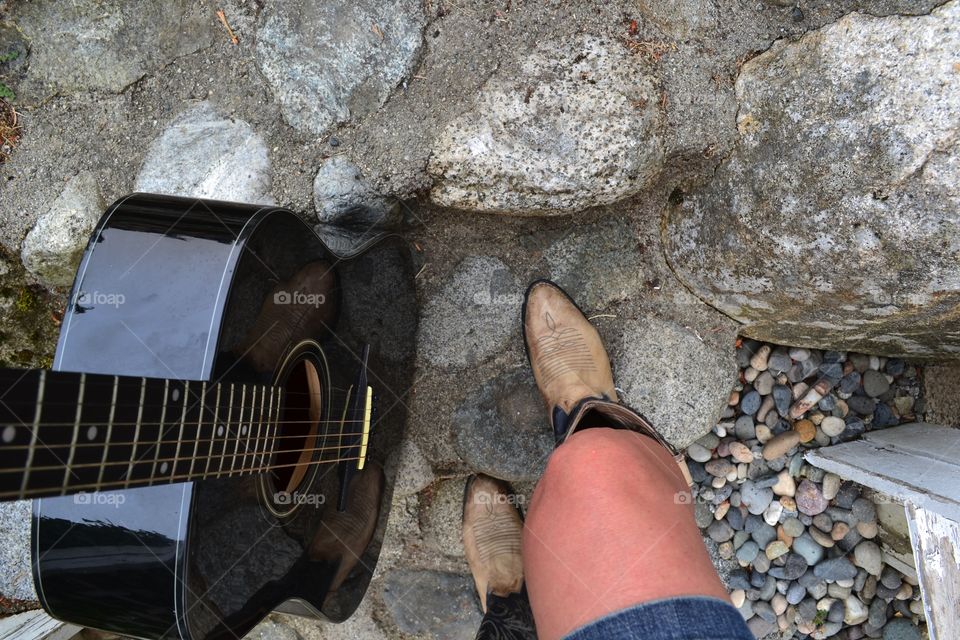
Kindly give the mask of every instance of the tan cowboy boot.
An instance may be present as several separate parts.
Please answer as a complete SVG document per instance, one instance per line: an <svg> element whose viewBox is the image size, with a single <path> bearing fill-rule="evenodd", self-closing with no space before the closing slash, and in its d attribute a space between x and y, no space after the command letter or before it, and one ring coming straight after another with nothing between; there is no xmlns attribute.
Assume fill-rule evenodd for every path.
<svg viewBox="0 0 960 640"><path fill-rule="evenodd" d="M520 592L523 581L521 542L523 523L519 512L510 499L513 494L509 486L486 475L479 474L468 479L465 491L463 509L463 540L466 557L475 581L483 612L487 613L487 593L503 596Z"/></svg>
<svg viewBox="0 0 960 640"><path fill-rule="evenodd" d="M537 280L528 287L522 311L524 343L534 376L551 418L557 445L578 429L593 427L626 428L650 437L669 450L677 461L688 482L692 482L683 457L639 413L620 403L614 385L610 361L599 334L573 300L558 286L550 281Z"/></svg>

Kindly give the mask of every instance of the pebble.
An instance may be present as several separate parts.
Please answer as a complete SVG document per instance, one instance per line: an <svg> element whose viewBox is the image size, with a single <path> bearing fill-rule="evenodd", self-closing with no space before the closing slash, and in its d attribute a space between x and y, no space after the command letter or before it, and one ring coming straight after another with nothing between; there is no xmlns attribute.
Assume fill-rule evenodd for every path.
<svg viewBox="0 0 960 640"><path fill-rule="evenodd" d="M779 522L779 520L783 512L783 507L781 503L777 501L772 501L764 512L763 517L766 523L772 526L776 526Z"/></svg>
<svg viewBox="0 0 960 640"><path fill-rule="evenodd" d="M795 497L798 509L803 513L807 515L814 516L823 512L829 504L829 501L825 499L818 485L808 479L804 479L800 484L797 490Z"/></svg>
<svg viewBox="0 0 960 640"><path fill-rule="evenodd" d="M813 422L807 419L797 421L793 426L793 428L799 435L799 442L806 443L812 441L816 437L817 429Z"/></svg>
<svg viewBox="0 0 960 640"><path fill-rule="evenodd" d="M785 564L781 567L772 567L768 574L779 580L794 581L804 574L808 568L808 564L804 558L796 553L789 553L786 557Z"/></svg>
<svg viewBox="0 0 960 640"><path fill-rule="evenodd" d="M782 541L778 540L774 540L768 544L765 550L765 554L770 560L774 560L788 553L790 548Z"/></svg>
<svg viewBox="0 0 960 640"><path fill-rule="evenodd" d="M888 621L884 627L882 636L883 640L921 640L921 635L920 630L909 619L899 618Z"/></svg>
<svg viewBox="0 0 960 640"><path fill-rule="evenodd" d="M831 538L835 541L840 541L848 534L850 530L850 526L844 522L836 522L830 534Z"/></svg>
<svg viewBox="0 0 960 640"><path fill-rule="evenodd" d="M858 389L860 388L861 382L861 377L860 373L856 371L848 373L842 377L838 385L839 391L846 394L851 395Z"/></svg>
<svg viewBox="0 0 960 640"><path fill-rule="evenodd" d="M769 370L759 374L752 384L754 389L762 396L766 396L770 394L775 383L775 379Z"/></svg>
<svg viewBox="0 0 960 640"><path fill-rule="evenodd" d="M788 451L799 444L800 440L800 434L795 431L789 430L775 436L765 443L763 447L762 454L764 459L770 461L785 455Z"/></svg>
<svg viewBox="0 0 960 640"><path fill-rule="evenodd" d="M781 471L776 477L778 482L771 487L774 495L792 497L796 494L796 483L788 470Z"/></svg>
<svg viewBox="0 0 960 640"><path fill-rule="evenodd" d="M837 437L843 432L846 426L844 421L842 418L833 416L826 416L820 424L820 429L827 435L831 437Z"/></svg>
<svg viewBox="0 0 960 640"><path fill-rule="evenodd" d="M883 569L880 578L881 584L885 587L892 590L898 590L902 584L902 575L896 570L888 566Z"/></svg>
<svg viewBox="0 0 960 640"><path fill-rule="evenodd" d="M890 383L885 374L874 370L868 370L863 375L863 388L866 395L872 398L876 398L882 395L888 391L890 387Z"/></svg>
<svg viewBox="0 0 960 640"><path fill-rule="evenodd" d="M768 359L767 367L769 371L776 375L787 372L792 366L792 361L787 348L779 347L772 351Z"/></svg>
<svg viewBox="0 0 960 640"><path fill-rule="evenodd" d="M695 520L699 528L703 529L709 526L714 520L713 513L710 509L709 505L702 501L696 500L694 506L694 512Z"/></svg>
<svg viewBox="0 0 960 640"><path fill-rule="evenodd" d="M768 426L764 424L757 424L755 430L757 439L761 444L766 443L769 439L773 437L773 434Z"/></svg>
<svg viewBox="0 0 960 640"><path fill-rule="evenodd" d="M859 395L853 395L845 401L850 410L860 415L867 415L872 414L876 406L876 400L870 397Z"/></svg>
<svg viewBox="0 0 960 640"><path fill-rule="evenodd" d="M741 589L734 589L730 594L730 599L735 608L739 609L743 604L746 598L745 590Z"/></svg>
<svg viewBox="0 0 960 640"><path fill-rule="evenodd" d="M744 415L737 418L734 425L734 430L737 438L741 441L747 441L753 439L755 436L754 421L749 415Z"/></svg>
<svg viewBox="0 0 960 640"><path fill-rule="evenodd" d="M830 500L835 498L841 486L841 479L838 475L831 473L826 473L822 482L822 492L825 499Z"/></svg>
<svg viewBox="0 0 960 640"><path fill-rule="evenodd" d="M773 499L773 492L771 488L767 487L759 487L753 482L748 480L744 482L740 489L740 495L741 503L745 506L751 514L758 515L762 514Z"/></svg>
<svg viewBox="0 0 960 640"><path fill-rule="evenodd" d="M851 509L854 503L860 496L860 491L859 486L855 483L850 481L846 481L841 484L840 488L834 499L836 505L844 509Z"/></svg>
<svg viewBox="0 0 960 640"><path fill-rule="evenodd" d="M744 516L743 512L739 506L734 506L731 501L731 507L726 516L727 523L732 527L739 532L743 528L744 520Z"/></svg>
<svg viewBox="0 0 960 640"><path fill-rule="evenodd" d="M783 594L777 594L772 598L770 603L774 612L778 616L784 614L788 606L788 602Z"/></svg>
<svg viewBox="0 0 960 640"><path fill-rule="evenodd" d="M874 428L883 428L895 425L900 422L889 405L882 403L878 403L875 408L871 423Z"/></svg>
<svg viewBox="0 0 960 640"><path fill-rule="evenodd" d="M707 462L711 459L712 455L711 451L696 443L692 443L686 447L686 455L697 462L703 463Z"/></svg>
<svg viewBox="0 0 960 640"><path fill-rule="evenodd" d="M761 574L766 572L770 569L771 563L765 554L758 554L753 563L754 570Z"/></svg>
<svg viewBox="0 0 960 640"><path fill-rule="evenodd" d="M852 514L858 523L872 523L876 521L877 514L875 505L871 500L861 497L854 501L851 508Z"/></svg>
<svg viewBox="0 0 960 640"><path fill-rule="evenodd" d="M848 416L845 425L845 429L838 438L840 441L845 442L858 438L865 432L865 424L860 418L853 416Z"/></svg>
<svg viewBox="0 0 960 640"><path fill-rule="evenodd" d="M773 397L768 395L769 396L765 396L756 414L757 421L764 422L771 411L775 406Z"/></svg>
<svg viewBox="0 0 960 640"><path fill-rule="evenodd" d="M814 574L819 578L829 581L835 581L845 579L851 579L855 578L857 571L856 567L844 556L822 561L814 567Z"/></svg>
<svg viewBox="0 0 960 640"><path fill-rule="evenodd" d="M753 454L749 447L742 443L734 441L728 445L730 455L738 462L745 463L749 463L753 461Z"/></svg>
<svg viewBox="0 0 960 640"><path fill-rule="evenodd" d="M751 383L757 378L760 372L752 367L747 367L744 371L744 379L746 382Z"/></svg>
<svg viewBox="0 0 960 640"><path fill-rule="evenodd" d="M851 625L857 625L867 620L869 613L868 609L860 599L853 595L848 595L844 601L844 608L845 612L843 620L845 624Z"/></svg>
<svg viewBox="0 0 960 640"><path fill-rule="evenodd" d="M806 590L799 582L793 582L790 586L786 594L786 601L791 605L798 605L806 596Z"/></svg>
<svg viewBox="0 0 960 640"><path fill-rule="evenodd" d="M800 536L804 533L805 529L804 525L797 518L791 517L786 519L785 519L782 525L786 533L793 538L796 538Z"/></svg>
<svg viewBox="0 0 960 640"><path fill-rule="evenodd" d="M751 563L756 557L759 552L759 546L754 540L747 540L736 552L736 556L738 560L744 563Z"/></svg>
<svg viewBox="0 0 960 640"><path fill-rule="evenodd" d="M708 474L718 477L725 477L732 472L735 473L737 468L728 460L721 458L711 460L704 465L704 467Z"/></svg>
<svg viewBox="0 0 960 640"><path fill-rule="evenodd" d="M856 526L857 531L864 539L873 539L879 534L879 528L877 522L859 522Z"/></svg>
<svg viewBox="0 0 960 640"><path fill-rule="evenodd" d="M730 502L723 502L717 506L715 511L713 515L715 520L722 520L729 510L730 508Z"/></svg>
<svg viewBox="0 0 960 640"><path fill-rule="evenodd" d="M835 541L826 533L815 527L808 529L810 536L821 546L825 548L831 548L835 546Z"/></svg>
<svg viewBox="0 0 960 640"><path fill-rule="evenodd" d="M747 415L752 415L758 412L761 402L761 395L755 390L751 390L742 397L740 404L740 410Z"/></svg>
<svg viewBox="0 0 960 640"><path fill-rule="evenodd" d="M774 400L777 411L781 417L786 417L789 413L793 398L792 393L792 389L785 385L779 384L774 386L771 394Z"/></svg>
<svg viewBox="0 0 960 640"><path fill-rule="evenodd" d="M771 346L764 344L758 348L750 360L750 366L759 372L766 371L768 367L768 359L771 352Z"/></svg>
<svg viewBox="0 0 960 640"><path fill-rule="evenodd" d="M806 360L810 357L810 352L808 349L796 347L791 347L788 352L791 359L798 362Z"/></svg>
<svg viewBox="0 0 960 640"><path fill-rule="evenodd" d="M876 543L869 541L864 541L857 545L854 551L854 564L863 569L871 575L880 576L883 567L881 549Z"/></svg>
<svg viewBox="0 0 960 640"><path fill-rule="evenodd" d="M765 548L773 541L776 539L777 535L776 531L772 526L768 525L764 521L763 527L755 530L751 534L753 539L760 547Z"/></svg>
<svg viewBox="0 0 960 640"><path fill-rule="evenodd" d="M809 534L805 533L795 538L792 547L794 552L799 555L806 561L808 565L813 566L820 562L824 556L825 552L824 547L816 542Z"/></svg>

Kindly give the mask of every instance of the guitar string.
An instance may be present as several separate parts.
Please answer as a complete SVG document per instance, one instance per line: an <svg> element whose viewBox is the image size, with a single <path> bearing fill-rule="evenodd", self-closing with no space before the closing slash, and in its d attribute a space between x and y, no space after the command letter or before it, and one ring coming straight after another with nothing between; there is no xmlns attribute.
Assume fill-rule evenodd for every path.
<svg viewBox="0 0 960 640"><path fill-rule="evenodd" d="M360 442L336 447L322 447L298 449L293 449L285 451L252 451L206 455L165 458L158 458L154 460L145 460L138 464L152 464L156 462L168 462L176 464L184 462L227 459L235 460L241 458L263 456L268 454L272 457L284 453L293 453L297 454L361 448ZM52 465L32 466L29 472L58 471L72 471L78 469L111 467L109 466L129 465L131 461L114 461L101 463L97 462L69 465ZM21 473L27 470L23 469L5 469L2 473ZM279 468L267 465L261 469L268 469ZM154 477L163 477L163 474Z"/></svg>
<svg viewBox="0 0 960 640"><path fill-rule="evenodd" d="M131 478L129 482L136 485L127 487L127 480L112 481L108 483L96 484L94 483L68 487L70 492L80 491L88 489L99 490L110 484L117 485L117 488L136 488L146 486L159 486L154 481L158 479L168 481L160 484L170 484L197 479L212 479L225 477L248 476L283 468L306 466L310 467L325 464L336 464L342 462L358 461L362 458L358 457L339 458L332 460L316 460L304 463L293 463L240 470L234 470L234 472L224 471L219 475L212 473L201 475L180 474L169 476L145 478L141 479ZM27 498L33 495L43 494L51 495L47 489L33 489L22 492L6 492L0 491L0 499L17 498ZM53 495L68 495L64 493Z"/></svg>
<svg viewBox="0 0 960 640"><path fill-rule="evenodd" d="M103 441L99 442L48 444L42 448L49 449L74 448L86 447L90 448L108 445L109 447L146 445L155 446L159 443L146 437L144 440L136 441L110 442ZM364 431L356 432L328 433L312 435L280 435L270 436L269 440L276 440L300 438L337 438L363 435ZM213 443L222 442L227 445L236 441L232 439L220 438L215 437L208 439L186 439L162 440L159 445L174 445L179 442L183 444L198 443ZM31 445L8 445L0 444L0 452L23 450L31 449ZM259 437L254 435L247 438L247 442L255 442L265 440L269 437L264 435ZM314 423L311 421L280 422L281 425L287 424ZM350 422L361 423L365 421L347 421Z"/></svg>

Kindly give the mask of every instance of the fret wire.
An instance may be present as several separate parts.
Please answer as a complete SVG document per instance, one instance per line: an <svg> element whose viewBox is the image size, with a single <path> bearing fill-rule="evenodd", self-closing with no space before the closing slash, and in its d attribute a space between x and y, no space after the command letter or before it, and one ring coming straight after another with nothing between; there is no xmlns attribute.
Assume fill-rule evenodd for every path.
<svg viewBox="0 0 960 640"><path fill-rule="evenodd" d="M30 473L30 468L34 456L35 448L38 437L38 429L41 416L42 402L43 402L46 378L46 370L41 370L39 378L39 382L37 396L35 414L32 424L32 430L31 441L24 476L21 487L21 493L25 493Z"/></svg>
<svg viewBox="0 0 960 640"><path fill-rule="evenodd" d="M157 467L159 460L160 451L162 444L164 430L164 426L167 410L167 400L169 392L169 380L164 380L164 390L161 408L160 423L159 423L155 457L151 471L151 475L150 486L152 486L156 476Z"/></svg>
<svg viewBox="0 0 960 640"><path fill-rule="evenodd" d="M254 467L258 464L258 460L261 435L263 423L266 395L266 386L262 390L260 404L260 409L257 430L254 447L253 460Z"/></svg>
<svg viewBox="0 0 960 640"><path fill-rule="evenodd" d="M131 449L131 458L126 477L126 486L127 488L132 477L134 465L137 459L136 456L142 420L146 393L146 378L141 376L141 388L140 399L135 430L134 437Z"/></svg>
<svg viewBox="0 0 960 640"><path fill-rule="evenodd" d="M102 465L98 475L97 484L101 486L105 469L105 465L108 455L109 447L112 434L113 423L115 416L117 396L118 395L119 377L113 376L114 381L112 394L110 411L104 444L104 449L101 463Z"/></svg>
<svg viewBox="0 0 960 640"><path fill-rule="evenodd" d="M214 410L214 414L210 440L208 452L212 455L207 458L203 476L206 477L209 471L210 462L212 458L214 442L218 422L221 393L221 383L216 383L216 396Z"/></svg>
<svg viewBox="0 0 960 640"><path fill-rule="evenodd" d="M200 399L198 410L197 427L197 440L194 446L194 454L196 454L199 444L199 439L202 434L202 420L205 403L206 388L207 382L203 380L201 388ZM191 459L191 464L188 473L193 477L194 468L194 464L197 458Z"/></svg>
<svg viewBox="0 0 960 640"><path fill-rule="evenodd" d="M228 442L229 428L232 417L235 388L233 382L230 385L230 396L228 408L228 413L226 423L224 427L224 442L222 450L222 454L226 454L227 446ZM223 470L223 465L225 460L225 456L221 455L219 468L217 478L221 477Z"/></svg>
<svg viewBox="0 0 960 640"><path fill-rule="evenodd" d="M78 393L76 413L70 451L69 453L66 467L64 471L63 486L63 490L62 494L66 494L71 468L75 455L79 435L80 423L82 412L85 391L86 373L80 375L80 381Z"/></svg>
<svg viewBox="0 0 960 640"><path fill-rule="evenodd" d="M274 416L274 397L276 389L271 386L268 413L268 419L265 438L264 449L260 463L261 467L272 455L272 445L274 440L270 433L275 423Z"/></svg>
<svg viewBox="0 0 960 640"><path fill-rule="evenodd" d="M175 473L176 460L179 459L179 454L183 438L189 394L189 387L190 381L185 381L184 387L182 395L183 403L181 413L181 419L180 424L174 457L174 463L170 465L171 467L171 478Z"/></svg>
<svg viewBox="0 0 960 640"><path fill-rule="evenodd" d="M244 454L240 461L241 469L247 468L248 464L248 460L251 454L251 442L253 435L253 423L256 407L256 396L258 387L253 387L251 391L251 405L247 422L248 422L245 439L243 442L244 448Z"/></svg>
<svg viewBox="0 0 960 640"><path fill-rule="evenodd" d="M236 461L236 455L239 451L239 441L240 428L243 423L243 419L246 397L247 385L241 385L240 414L237 423L236 434L237 436L234 442L234 454L231 460L231 466L229 476L233 476L235 471ZM229 433L229 426L227 430Z"/></svg>

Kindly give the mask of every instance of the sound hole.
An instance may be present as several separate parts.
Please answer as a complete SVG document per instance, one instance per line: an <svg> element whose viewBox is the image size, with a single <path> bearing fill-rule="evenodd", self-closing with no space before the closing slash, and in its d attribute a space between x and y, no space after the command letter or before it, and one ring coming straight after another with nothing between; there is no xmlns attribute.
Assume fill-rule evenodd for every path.
<svg viewBox="0 0 960 640"><path fill-rule="evenodd" d="M273 461L271 478L275 492L294 493L306 476L314 451L318 446L318 424L321 417L322 405L320 375L312 362L303 360L293 367L284 385L284 402Z"/></svg>

